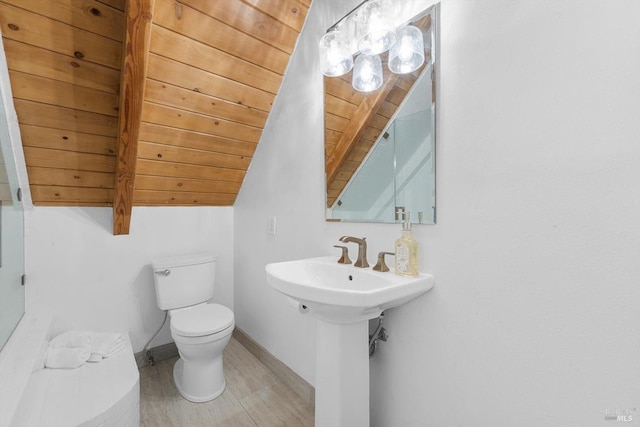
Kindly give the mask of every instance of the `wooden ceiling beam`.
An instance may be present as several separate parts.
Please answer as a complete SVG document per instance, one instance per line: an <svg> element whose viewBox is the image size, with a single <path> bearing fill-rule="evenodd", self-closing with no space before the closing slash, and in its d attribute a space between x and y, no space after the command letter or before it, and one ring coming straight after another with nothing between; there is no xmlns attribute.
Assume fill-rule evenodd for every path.
<svg viewBox="0 0 640 427"><path fill-rule="evenodd" d="M144 91L147 68L153 12L155 0L127 0L125 7L125 30L123 48L123 57L120 86L118 137L118 144L113 203L114 235L129 234L131 215L134 198L134 185L139 137L144 97Z"/></svg>
<svg viewBox="0 0 640 427"><path fill-rule="evenodd" d="M327 160L326 166L327 180L327 187L332 183L355 145L360 139L368 127L370 122L375 116L379 108L395 85L399 77L399 74L389 73L381 88L365 97L358 107L346 129L345 129L332 154Z"/></svg>

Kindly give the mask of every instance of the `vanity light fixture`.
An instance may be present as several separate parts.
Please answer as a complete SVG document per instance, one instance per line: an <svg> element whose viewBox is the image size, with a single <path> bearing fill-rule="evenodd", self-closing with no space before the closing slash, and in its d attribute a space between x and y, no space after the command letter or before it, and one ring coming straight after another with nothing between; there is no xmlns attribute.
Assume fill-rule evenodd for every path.
<svg viewBox="0 0 640 427"><path fill-rule="evenodd" d="M369 92L374 91L381 87L383 82L382 63L380 57L377 55L370 55L362 53L363 54L358 55L355 61L352 83L353 88L361 92Z"/></svg>
<svg viewBox="0 0 640 427"><path fill-rule="evenodd" d="M324 75L331 77L335 77L343 75L349 72L353 68L354 64L353 58L346 40L336 28L327 32L322 38L319 44L321 65Z"/></svg>
<svg viewBox="0 0 640 427"><path fill-rule="evenodd" d="M387 15L391 12L389 3L383 0L371 0L361 5L358 10L356 16L359 34L357 43L358 49L362 54L374 55L386 52L393 46L396 41L396 30Z"/></svg>
<svg viewBox="0 0 640 427"><path fill-rule="evenodd" d="M383 80L381 54L388 51L388 68L395 74L405 74L417 70L425 61L424 43L422 31L413 25L405 25L398 29L393 24L393 8L390 0L365 0L326 31L319 43L320 61L323 74L329 77L339 77L353 70L352 87L358 91L367 92L375 91L382 86Z"/></svg>

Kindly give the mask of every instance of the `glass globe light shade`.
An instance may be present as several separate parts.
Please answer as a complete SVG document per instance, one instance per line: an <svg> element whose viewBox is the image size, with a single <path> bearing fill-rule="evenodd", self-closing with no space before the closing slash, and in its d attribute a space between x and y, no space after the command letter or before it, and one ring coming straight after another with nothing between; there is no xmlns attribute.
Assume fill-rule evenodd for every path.
<svg viewBox="0 0 640 427"><path fill-rule="evenodd" d="M355 61L352 85L355 90L362 92L369 92L374 91L381 87L383 82L382 64L379 56L375 55L370 55L360 54Z"/></svg>
<svg viewBox="0 0 640 427"><path fill-rule="evenodd" d="M358 28L358 49L362 54L373 55L385 52L396 42L396 31L388 17L389 12L384 1L380 0L371 0L363 5L358 12L357 22Z"/></svg>
<svg viewBox="0 0 640 427"><path fill-rule="evenodd" d="M353 58L349 50L347 41L341 33L336 30L332 30L323 36L319 43L319 47L320 61L322 72L325 76L331 77L335 77L343 75L349 72L353 67Z"/></svg>
<svg viewBox="0 0 640 427"><path fill-rule="evenodd" d="M391 71L398 74L405 74L416 70L424 63L425 57L424 42L422 32L415 26L409 25L398 31L398 39L389 52L388 66Z"/></svg>

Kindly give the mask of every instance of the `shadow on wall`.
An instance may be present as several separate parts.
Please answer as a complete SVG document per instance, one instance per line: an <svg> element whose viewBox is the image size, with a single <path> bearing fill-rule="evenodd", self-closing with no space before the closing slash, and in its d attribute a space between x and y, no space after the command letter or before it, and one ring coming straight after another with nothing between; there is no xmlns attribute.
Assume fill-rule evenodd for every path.
<svg viewBox="0 0 640 427"><path fill-rule="evenodd" d="M135 301L138 308L139 324L142 329L138 330L130 331L130 336L134 347L134 351L140 351L146 343L160 326L164 318L164 312L158 308L157 302L152 268L151 264L147 264L141 269L132 286L132 296ZM154 340L152 345L158 345L165 344L171 341L170 334L167 334L168 339L163 340L164 334L160 333Z"/></svg>
<svg viewBox="0 0 640 427"><path fill-rule="evenodd" d="M81 221L85 223L97 225L100 228L112 235L113 233L113 218L112 209L108 207L100 208L91 207L87 208L76 208L72 210L66 210L76 217L76 220Z"/></svg>

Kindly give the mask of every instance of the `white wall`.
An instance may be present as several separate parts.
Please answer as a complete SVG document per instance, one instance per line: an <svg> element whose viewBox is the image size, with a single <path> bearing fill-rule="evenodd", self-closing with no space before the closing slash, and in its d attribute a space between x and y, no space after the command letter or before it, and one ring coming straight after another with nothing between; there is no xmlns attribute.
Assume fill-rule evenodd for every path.
<svg viewBox="0 0 640 427"><path fill-rule="evenodd" d="M630 0L596 1L442 0L437 162L437 225L415 227L421 246L421 270L435 275L436 287L428 294L387 314L386 325L391 337L372 361L372 426L606 426L605 410L637 408L629 425L640 425L640 163L640 2ZM310 17L235 208L235 309L238 325L310 382L314 382L314 321L291 311L265 280L263 267L268 262L334 253L333 245L342 234L368 236L370 261L378 250L389 249L399 233L398 226L324 223L323 216L322 85L314 46L330 20L353 5L334 0L314 1ZM277 236L267 235L267 217L278 217Z"/></svg>
<svg viewBox="0 0 640 427"><path fill-rule="evenodd" d="M152 271L150 264L156 258L202 251L207 251L217 255L216 287L214 300L233 309L233 208L197 207L137 207L133 209L130 235L114 236L112 230L112 208L81 208L37 207L25 214L25 242L27 257L27 312L50 313L54 318L54 332L69 328L79 328L101 331L129 331L135 351L140 351L162 322L164 313L157 307ZM156 346L173 341L166 326L151 345Z"/></svg>

